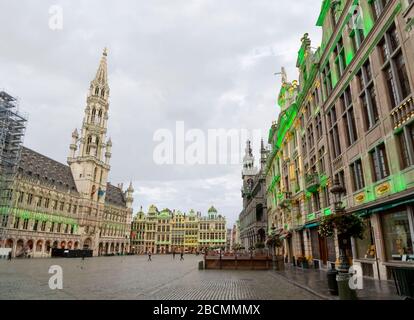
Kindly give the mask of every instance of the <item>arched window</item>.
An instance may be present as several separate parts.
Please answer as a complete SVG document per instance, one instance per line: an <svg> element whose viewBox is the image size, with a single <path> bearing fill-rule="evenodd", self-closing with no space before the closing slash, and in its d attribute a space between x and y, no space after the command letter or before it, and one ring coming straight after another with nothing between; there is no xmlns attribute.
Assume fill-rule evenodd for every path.
<svg viewBox="0 0 414 320"><path fill-rule="evenodd" d="M96 110L94 107L92 110L92 117L91 122L94 123L95 123L96 111Z"/></svg>
<svg viewBox="0 0 414 320"><path fill-rule="evenodd" d="M96 152L95 156L97 156L99 153L99 139L100 138L96 137Z"/></svg>
<svg viewBox="0 0 414 320"><path fill-rule="evenodd" d="M95 91L95 95L99 95L99 88L96 88Z"/></svg>
<svg viewBox="0 0 414 320"><path fill-rule="evenodd" d="M98 168L95 168L94 171L94 181L96 181L97 176L98 172Z"/></svg>
<svg viewBox="0 0 414 320"><path fill-rule="evenodd" d="M89 154L90 154L90 148L92 141L92 137L90 136L88 136L87 141L87 146L86 153Z"/></svg>
<svg viewBox="0 0 414 320"><path fill-rule="evenodd" d="M102 110L99 110L98 115L97 123L98 122L100 124L101 124L102 116Z"/></svg>
<svg viewBox="0 0 414 320"><path fill-rule="evenodd" d="M102 89L101 93L101 97L105 97L105 89Z"/></svg>

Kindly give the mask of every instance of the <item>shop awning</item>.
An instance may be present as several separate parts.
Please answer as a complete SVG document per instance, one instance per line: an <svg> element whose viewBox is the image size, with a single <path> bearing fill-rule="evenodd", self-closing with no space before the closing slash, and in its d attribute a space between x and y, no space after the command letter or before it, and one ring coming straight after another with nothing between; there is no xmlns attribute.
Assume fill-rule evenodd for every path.
<svg viewBox="0 0 414 320"><path fill-rule="evenodd" d="M306 229L307 229L319 226L320 224L319 222L315 222L313 223L307 224L303 227Z"/></svg>
<svg viewBox="0 0 414 320"><path fill-rule="evenodd" d="M357 215L362 218L371 215L370 211L366 209L364 210L363 210L356 212L356 216Z"/></svg>
<svg viewBox="0 0 414 320"><path fill-rule="evenodd" d="M388 210L405 204L410 204L414 203L414 199L405 199L407 200L398 201L391 203L386 204L372 209L368 209L369 213L371 214Z"/></svg>

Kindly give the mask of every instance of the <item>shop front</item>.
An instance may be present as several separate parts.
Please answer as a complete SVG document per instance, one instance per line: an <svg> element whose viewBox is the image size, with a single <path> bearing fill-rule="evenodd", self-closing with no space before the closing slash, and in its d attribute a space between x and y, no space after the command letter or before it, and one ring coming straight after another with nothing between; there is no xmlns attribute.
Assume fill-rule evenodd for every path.
<svg viewBox="0 0 414 320"><path fill-rule="evenodd" d="M363 216L365 221L366 227L363 239L353 239L353 255L355 263L360 265L364 276L384 280L389 280L393 279L392 270L396 268L414 268L414 227L413 204L400 203L366 210Z"/></svg>

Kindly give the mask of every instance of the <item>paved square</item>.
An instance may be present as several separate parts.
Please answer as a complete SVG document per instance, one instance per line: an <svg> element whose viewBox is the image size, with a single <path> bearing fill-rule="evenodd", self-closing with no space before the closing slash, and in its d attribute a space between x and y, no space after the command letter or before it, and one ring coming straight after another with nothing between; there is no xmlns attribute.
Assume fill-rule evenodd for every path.
<svg viewBox="0 0 414 320"><path fill-rule="evenodd" d="M154 255L149 263L146 256L104 257L89 258L83 261L79 259L29 259L8 261L0 259L0 299L155 299L164 300L195 299L199 300L218 299L229 300L260 299L320 299L316 296L290 283L273 271L238 271L216 270L198 270L198 262L203 258L190 255L185 255L185 261L180 261L179 256L174 260L169 256ZM50 290L48 283L49 279L52 275L47 272L52 265L60 265L63 269L63 290Z"/></svg>

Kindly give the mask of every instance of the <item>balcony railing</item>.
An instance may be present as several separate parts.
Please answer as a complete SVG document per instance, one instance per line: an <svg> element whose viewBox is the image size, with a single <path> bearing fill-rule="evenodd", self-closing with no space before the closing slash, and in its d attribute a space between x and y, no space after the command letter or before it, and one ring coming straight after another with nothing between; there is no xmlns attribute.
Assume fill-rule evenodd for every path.
<svg viewBox="0 0 414 320"><path fill-rule="evenodd" d="M399 107L397 107L391 112L392 121L394 129L397 129L403 125L412 118L414 117L414 102L412 97L408 97Z"/></svg>
<svg viewBox="0 0 414 320"><path fill-rule="evenodd" d="M320 184L320 180L318 174L314 173L312 174L310 174L306 175L305 180L305 186L307 191L311 192L315 192L318 188Z"/></svg>
<svg viewBox="0 0 414 320"><path fill-rule="evenodd" d="M279 204L280 208L288 208L291 202L291 193L289 192L281 192L279 196Z"/></svg>

